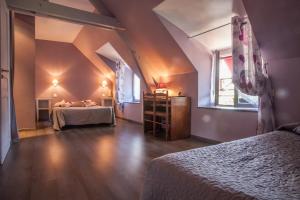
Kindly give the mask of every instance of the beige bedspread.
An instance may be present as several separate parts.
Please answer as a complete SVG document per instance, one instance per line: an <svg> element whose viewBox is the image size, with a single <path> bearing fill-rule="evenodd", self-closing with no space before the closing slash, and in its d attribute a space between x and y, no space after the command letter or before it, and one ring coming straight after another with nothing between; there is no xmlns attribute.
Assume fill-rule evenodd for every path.
<svg viewBox="0 0 300 200"><path fill-rule="evenodd" d="M55 130L59 130L65 126L68 125L80 125L101 124L111 124L115 125L116 121L115 119L115 115L113 107L94 106L96 107L93 107L57 107L53 109L52 113L53 127Z"/></svg>

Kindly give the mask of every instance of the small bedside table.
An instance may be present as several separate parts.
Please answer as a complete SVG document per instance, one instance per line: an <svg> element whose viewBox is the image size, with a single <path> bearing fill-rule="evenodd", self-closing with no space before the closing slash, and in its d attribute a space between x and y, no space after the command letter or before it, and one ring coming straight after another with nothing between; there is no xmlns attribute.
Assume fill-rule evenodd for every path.
<svg viewBox="0 0 300 200"><path fill-rule="evenodd" d="M101 97L101 106L114 106L114 102L113 97Z"/></svg>
<svg viewBox="0 0 300 200"><path fill-rule="evenodd" d="M41 121L43 115L44 117L46 114L48 118L49 119L45 120L43 116L43 122L44 121L50 121L50 117L52 108L51 101L53 99L49 98L37 98L36 101L36 115L37 121Z"/></svg>

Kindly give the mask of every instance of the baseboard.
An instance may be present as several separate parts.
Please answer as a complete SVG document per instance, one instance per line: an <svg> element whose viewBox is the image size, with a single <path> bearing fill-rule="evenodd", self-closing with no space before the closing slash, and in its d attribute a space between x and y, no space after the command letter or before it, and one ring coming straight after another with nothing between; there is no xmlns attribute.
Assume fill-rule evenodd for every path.
<svg viewBox="0 0 300 200"><path fill-rule="evenodd" d="M134 120L128 119L121 117L116 116L116 118L120 119L133 123L141 125L143 125L143 123L139 122Z"/></svg>
<svg viewBox="0 0 300 200"><path fill-rule="evenodd" d="M18 131L33 131L38 129L36 128L22 128L18 129Z"/></svg>
<svg viewBox="0 0 300 200"><path fill-rule="evenodd" d="M196 139L202 142L214 145L216 144L220 144L221 142L213 140L207 138L199 137L201 136L191 135L191 139L192 138Z"/></svg>

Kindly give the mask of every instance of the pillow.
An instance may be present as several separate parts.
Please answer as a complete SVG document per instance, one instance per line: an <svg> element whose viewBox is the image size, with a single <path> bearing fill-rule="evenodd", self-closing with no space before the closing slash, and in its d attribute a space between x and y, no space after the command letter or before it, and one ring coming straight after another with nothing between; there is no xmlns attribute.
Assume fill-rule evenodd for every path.
<svg viewBox="0 0 300 200"><path fill-rule="evenodd" d="M72 105L72 103L70 102L66 102L65 105L65 107L71 107Z"/></svg>
<svg viewBox="0 0 300 200"><path fill-rule="evenodd" d="M87 107L97 106L97 103L91 100L85 100L83 101L82 101L85 105Z"/></svg>
<svg viewBox="0 0 300 200"><path fill-rule="evenodd" d="M90 107L97 106L97 103L92 101L88 102L86 102L84 103L86 107Z"/></svg>
<svg viewBox="0 0 300 200"><path fill-rule="evenodd" d="M281 126L277 128L277 130L281 130L293 132L297 134L300 134L300 122L295 122L297 123L292 123L281 125Z"/></svg>
<svg viewBox="0 0 300 200"><path fill-rule="evenodd" d="M297 134L300 134L300 126L298 126L294 128L293 131L294 132Z"/></svg>
<svg viewBox="0 0 300 200"><path fill-rule="evenodd" d="M91 100L83 100L83 102L94 102Z"/></svg>
<svg viewBox="0 0 300 200"><path fill-rule="evenodd" d="M66 100L63 100L54 104L54 107L64 107L66 102L64 101Z"/></svg>
<svg viewBox="0 0 300 200"><path fill-rule="evenodd" d="M75 101L77 102L71 102L71 107L85 107L85 104L84 103L80 101Z"/></svg>

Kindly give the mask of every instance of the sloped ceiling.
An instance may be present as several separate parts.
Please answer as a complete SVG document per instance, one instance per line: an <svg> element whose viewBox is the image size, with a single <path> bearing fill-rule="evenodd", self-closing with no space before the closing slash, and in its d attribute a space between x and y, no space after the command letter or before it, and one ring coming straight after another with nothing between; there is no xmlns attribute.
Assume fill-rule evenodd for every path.
<svg viewBox="0 0 300 200"><path fill-rule="evenodd" d="M123 42L122 40L116 32L112 30L106 30L92 26L84 25L80 25L59 20L48 18L36 17L36 39L55 41L73 43L74 46L87 58L109 79L114 82L114 73L111 68L103 60L96 52L99 48L107 43L111 44L118 52L136 73L139 74L139 71L133 60L131 52ZM95 7L90 4L89 0L50 0L50 2L59 4L83 10L90 12L96 12ZM106 53L109 53L109 49L106 48Z"/></svg>
<svg viewBox="0 0 300 200"><path fill-rule="evenodd" d="M49 2L58 4L73 8L82 10L90 12L93 12L95 9L95 7L91 4L89 0L49 0Z"/></svg>
<svg viewBox="0 0 300 200"><path fill-rule="evenodd" d="M73 43L77 49L97 67L107 78L113 81L114 76L112 70L102 60L96 53L94 44L99 44L92 39L91 39L89 34L95 33L104 35L104 39L107 32L101 30L95 27L81 25L51 18L43 17L35 17L36 24L35 35L36 39L54 41L60 42ZM50 0L50 2L82 10L90 12L97 12L94 6L90 2L89 0ZM86 30L94 30L85 35L86 32L84 30L86 26ZM87 37L87 40L85 40L79 36ZM80 43L83 39L85 43ZM99 45L97 48L101 47Z"/></svg>
<svg viewBox="0 0 300 200"><path fill-rule="evenodd" d="M243 15L245 14L242 3L242 0L185 0L186 1L178 0L165 0L159 5L154 9L154 11L172 23L183 31L189 36L194 36L198 34L217 27L227 24L231 22L231 17L238 14ZM203 34L200 36L195 37L195 39L202 43L209 49L213 50L218 49L222 49L231 46L231 27L232 26L228 25L224 27L208 33Z"/></svg>
<svg viewBox="0 0 300 200"><path fill-rule="evenodd" d="M118 62L116 61L120 61L122 60L123 62L123 58L120 55L108 41L107 43L106 43L98 49L96 50L96 54L97 53L113 61Z"/></svg>
<svg viewBox="0 0 300 200"><path fill-rule="evenodd" d="M71 43L75 40L77 36L83 27L82 25L74 24L76 23L71 23L64 21L46 17L37 17L39 16L35 17L35 39L54 41L62 42Z"/></svg>
<svg viewBox="0 0 300 200"><path fill-rule="evenodd" d="M163 16L167 19L172 22L190 36L194 35L224 24L229 22L232 15L233 0L184 0L186 1L178 0L165 0L159 5L154 9L157 13Z"/></svg>
<svg viewBox="0 0 300 200"><path fill-rule="evenodd" d="M54 41L64 42L71 43L75 40L77 36L83 27L82 25L77 24L64 21L51 18L43 17L36 17L35 20L35 33L36 39ZM50 2L70 7L90 12L94 12L95 8L89 1L90 0L50 0Z"/></svg>
<svg viewBox="0 0 300 200"><path fill-rule="evenodd" d="M195 72L196 70L163 25L153 10L153 8L162 2L161 0L142 1L138 0L127 0L125 4L123 0L103 0L103 1L107 7L116 17L126 29L126 33L128 37L128 41L134 51L143 74L148 84L153 84L152 77L159 79L160 77L186 73Z"/></svg>
<svg viewBox="0 0 300 200"><path fill-rule="evenodd" d="M300 16L300 1L298 0L253 0L243 0L244 4L254 31L256 37L259 43L265 57L270 60L273 59L285 59L297 57L300 57L300 22L299 24Z"/></svg>
<svg viewBox="0 0 300 200"><path fill-rule="evenodd" d="M130 50L119 35L114 31L110 30L106 30L99 28L91 26L84 26L84 27L76 39L73 44L96 66L110 79L113 80L114 76L114 72L112 70L98 55L97 51L104 54L112 59L116 56L115 53L117 53L132 69L136 73L140 75L137 67ZM101 47L105 46L104 50L101 51ZM112 50L114 51L109 51Z"/></svg>
<svg viewBox="0 0 300 200"><path fill-rule="evenodd" d="M96 50L100 47L107 42L112 40L114 32L112 31L104 30L96 27L88 26L84 26L84 27L79 34L75 40L73 44L80 50L82 54L86 56L90 61L102 71L102 73L106 75L109 79L113 80L114 74L111 69L107 66L105 62L103 62L101 58L97 55Z"/></svg>

